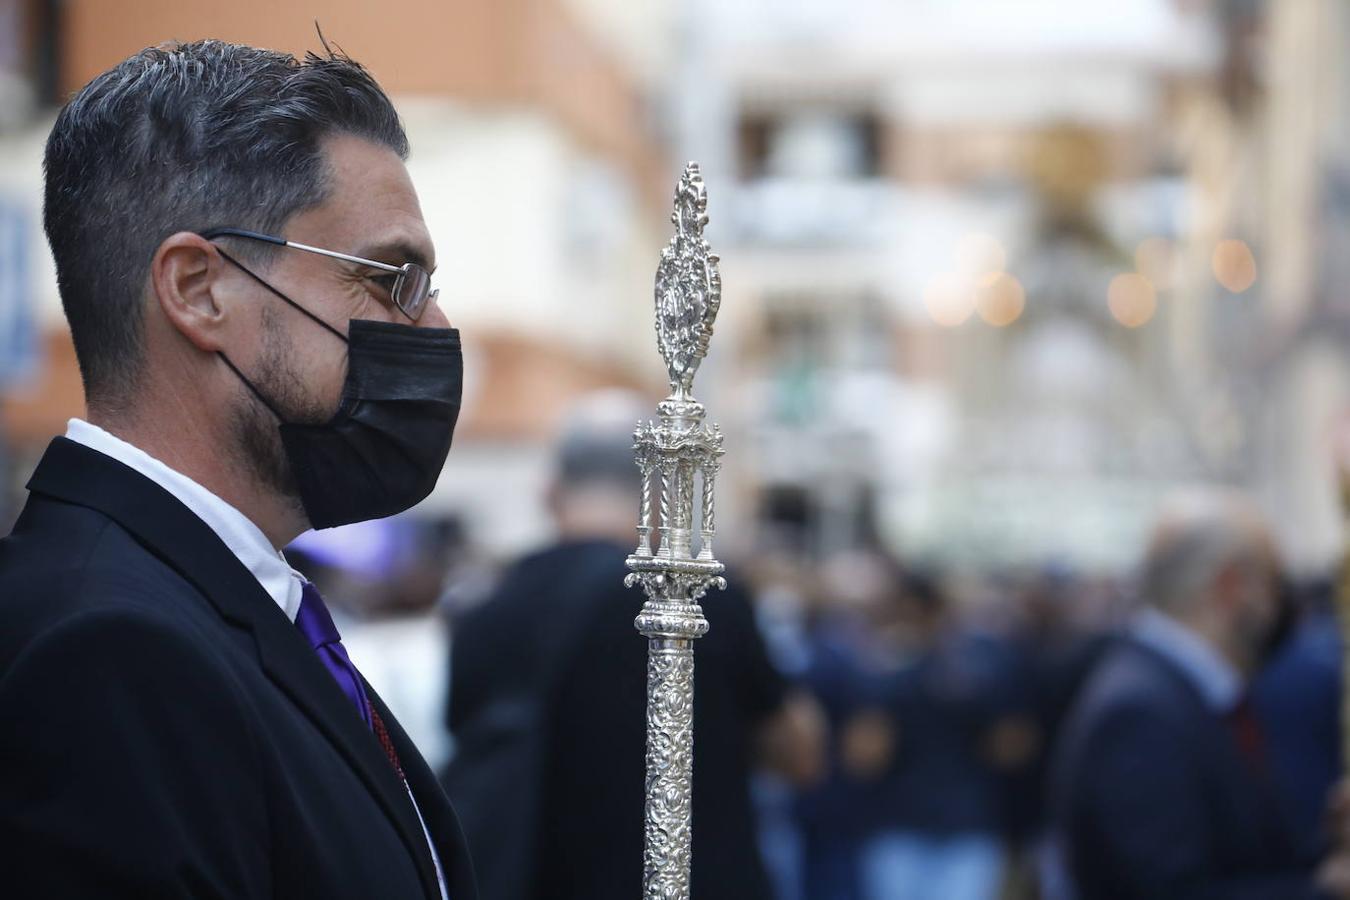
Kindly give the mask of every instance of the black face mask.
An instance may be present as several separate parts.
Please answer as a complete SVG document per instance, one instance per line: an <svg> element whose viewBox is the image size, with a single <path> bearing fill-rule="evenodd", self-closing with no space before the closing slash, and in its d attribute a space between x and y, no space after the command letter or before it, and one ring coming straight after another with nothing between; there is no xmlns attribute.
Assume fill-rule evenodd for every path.
<svg viewBox="0 0 1350 900"><path fill-rule="evenodd" d="M348 344L347 370L340 405L332 419L322 424L293 424L221 353L227 365L280 421L280 434L305 512L314 528L326 528L388 516L408 509L431 494L450 448L460 406L462 386L462 359L459 330L352 319L347 337L255 276L269 290Z"/></svg>

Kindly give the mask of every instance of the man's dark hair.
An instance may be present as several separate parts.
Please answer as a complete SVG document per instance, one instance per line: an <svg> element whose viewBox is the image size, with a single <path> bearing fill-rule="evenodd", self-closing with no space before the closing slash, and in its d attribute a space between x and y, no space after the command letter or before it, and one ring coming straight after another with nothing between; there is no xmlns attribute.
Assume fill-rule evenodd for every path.
<svg viewBox="0 0 1350 900"><path fill-rule="evenodd" d="M303 61L285 53L209 40L146 48L82 87L60 112L46 145L44 226L56 263L60 293L89 401L114 406L127 402L141 363L143 302L152 256L169 234L226 225L277 234L294 214L324 202L329 176L320 146L325 137L347 133L387 146L406 159L408 146L399 118L387 96L365 69L338 50L307 54ZM275 248L261 242L242 242L237 252L263 264Z"/></svg>

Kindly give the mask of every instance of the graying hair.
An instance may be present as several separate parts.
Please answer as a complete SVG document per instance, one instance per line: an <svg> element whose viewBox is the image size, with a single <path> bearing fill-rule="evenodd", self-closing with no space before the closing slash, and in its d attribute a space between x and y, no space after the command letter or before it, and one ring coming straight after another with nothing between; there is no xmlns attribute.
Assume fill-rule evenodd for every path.
<svg viewBox="0 0 1350 900"><path fill-rule="evenodd" d="M296 213L324 202L329 178L320 143L329 135L343 133L366 138L407 157L407 138L390 100L362 66L325 44L325 55L308 54L302 62L289 54L211 40L151 46L87 83L61 110L46 145L44 225L57 267L58 284L89 400L106 405L124 402L133 387L143 353L142 319L150 263L158 245L172 233L226 226L275 233ZM264 266L274 249L257 241L238 251Z"/></svg>
<svg viewBox="0 0 1350 900"><path fill-rule="evenodd" d="M1144 600L1162 609L1173 612L1186 611L1212 584L1224 567L1253 559L1264 532L1261 515L1253 503L1241 494L1216 488L1197 488L1176 495L1166 503L1160 516L1142 568L1140 589Z"/></svg>

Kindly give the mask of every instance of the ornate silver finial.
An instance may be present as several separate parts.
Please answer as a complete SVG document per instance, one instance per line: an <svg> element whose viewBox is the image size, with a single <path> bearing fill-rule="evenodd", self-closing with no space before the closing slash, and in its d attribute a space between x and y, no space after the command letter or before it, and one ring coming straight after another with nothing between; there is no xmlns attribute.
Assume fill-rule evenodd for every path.
<svg viewBox="0 0 1350 900"><path fill-rule="evenodd" d="M706 217L706 194L697 163L688 163L676 192L672 219L677 231L662 253L656 276L656 327L659 347L668 370L673 395L657 405L658 420L638 423L633 450L642 477L636 548L628 558L626 585L641 585L647 598L634 624L649 641L644 886L644 900L689 900L691 863L694 641L709 630L699 602L711 588L725 588L724 567L714 556L716 480L721 466L723 435L717 427L704 424L704 408L690 394L694 374L707 349L721 297L717 259L701 236Z"/></svg>
<svg viewBox="0 0 1350 900"><path fill-rule="evenodd" d="M662 253L655 280L656 328L659 349L666 363L671 389L675 396L682 398L690 393L694 376L707 350L721 298L721 283L717 257L703 237L703 227L708 222L706 189L697 162L688 162L675 192L674 209L670 218L677 230Z"/></svg>

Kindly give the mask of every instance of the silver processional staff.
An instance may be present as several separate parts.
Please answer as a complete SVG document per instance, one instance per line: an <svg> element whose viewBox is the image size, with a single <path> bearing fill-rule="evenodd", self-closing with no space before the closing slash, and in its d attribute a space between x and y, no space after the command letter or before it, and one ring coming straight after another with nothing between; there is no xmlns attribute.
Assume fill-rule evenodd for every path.
<svg viewBox="0 0 1350 900"><path fill-rule="evenodd" d="M655 283L655 321L658 347L668 370L671 394L657 406L658 420L637 424L634 449L642 480L637 547L627 561L626 585L641 584L647 598L634 626L649 640L646 757L644 900L686 900L690 897L694 663L693 641L709 630L699 602L711 587L725 588L724 567L713 555L715 524L715 482L723 451L721 430L704 424L704 407L691 396L694 374L706 353L720 303L718 260L703 237L706 214L706 192L697 163L689 162L677 187L672 218L676 231L661 256Z"/></svg>

